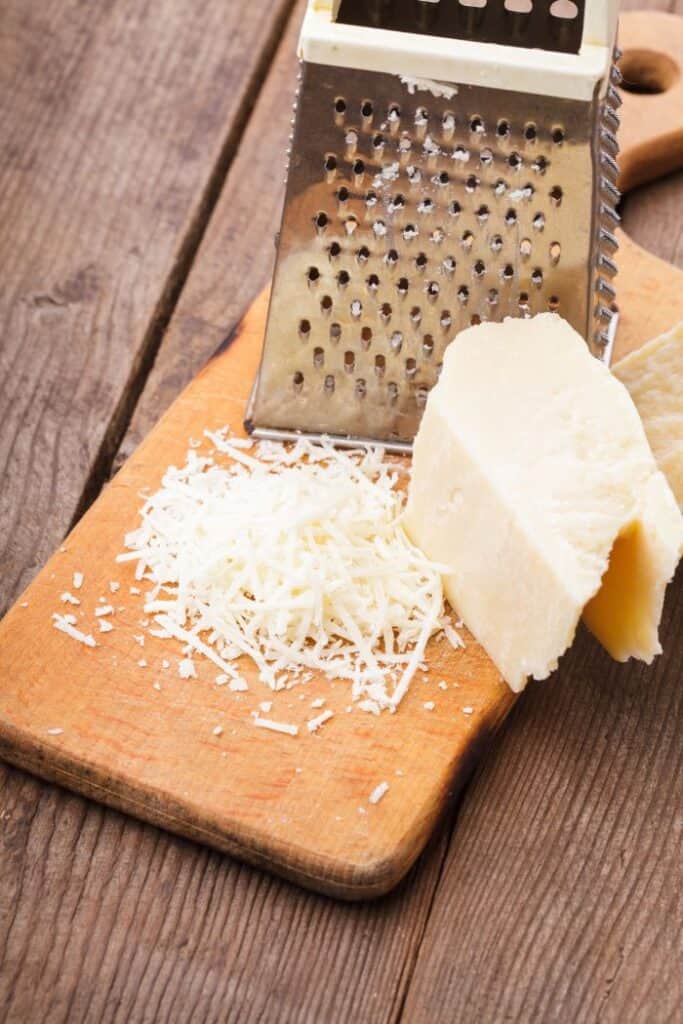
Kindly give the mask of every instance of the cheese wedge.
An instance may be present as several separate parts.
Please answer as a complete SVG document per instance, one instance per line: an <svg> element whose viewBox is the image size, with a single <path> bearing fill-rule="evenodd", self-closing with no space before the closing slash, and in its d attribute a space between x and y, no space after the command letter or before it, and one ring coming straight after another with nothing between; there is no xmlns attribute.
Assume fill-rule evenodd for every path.
<svg viewBox="0 0 683 1024"><path fill-rule="evenodd" d="M666 585L673 575L683 547L683 519L664 475L657 468L636 409L626 389L588 350L580 336L556 314L541 314L530 320L513 319L464 330L447 349L440 380L430 395L414 446L412 475L404 522L408 535L430 558L453 568L444 578L445 593L513 690L521 690L529 677L546 678L572 642L580 616L616 660L638 657L648 662L659 652L658 629Z"/></svg>
<svg viewBox="0 0 683 1024"><path fill-rule="evenodd" d="M628 389L640 415L649 442L658 465L666 476L680 507L683 507L683 320L672 330L653 339L617 363L613 368L614 373Z"/></svg>

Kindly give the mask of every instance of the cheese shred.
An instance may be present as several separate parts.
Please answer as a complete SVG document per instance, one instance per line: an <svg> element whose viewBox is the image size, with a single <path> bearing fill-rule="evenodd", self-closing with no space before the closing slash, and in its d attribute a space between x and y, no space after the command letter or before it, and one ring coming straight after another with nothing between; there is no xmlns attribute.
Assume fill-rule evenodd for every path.
<svg viewBox="0 0 683 1024"><path fill-rule="evenodd" d="M444 627L443 567L430 562L408 539L401 522L404 503L397 466L385 460L381 447L341 452L327 442L316 445L302 439L290 446L232 438L226 429L206 434L214 451L207 457L190 448L185 466L167 468L160 489L145 500L139 527L125 537L127 551L118 561L136 561L136 580L150 584L145 596L145 614L156 616L156 624L199 655L209 659L236 683L241 677L238 659L249 658L257 667L260 679L276 692L310 670L350 682L353 701L395 711L417 669L424 664L427 641Z"/></svg>

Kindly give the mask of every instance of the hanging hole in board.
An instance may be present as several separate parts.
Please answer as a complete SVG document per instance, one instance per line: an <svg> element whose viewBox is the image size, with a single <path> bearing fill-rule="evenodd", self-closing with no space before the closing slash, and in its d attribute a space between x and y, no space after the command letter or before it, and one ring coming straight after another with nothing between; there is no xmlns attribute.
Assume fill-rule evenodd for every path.
<svg viewBox="0 0 683 1024"><path fill-rule="evenodd" d="M674 60L662 52L657 52L644 49L630 48L623 53L619 62L619 69L622 75L621 89L632 93L650 95L658 94L668 91L678 80L680 72Z"/></svg>

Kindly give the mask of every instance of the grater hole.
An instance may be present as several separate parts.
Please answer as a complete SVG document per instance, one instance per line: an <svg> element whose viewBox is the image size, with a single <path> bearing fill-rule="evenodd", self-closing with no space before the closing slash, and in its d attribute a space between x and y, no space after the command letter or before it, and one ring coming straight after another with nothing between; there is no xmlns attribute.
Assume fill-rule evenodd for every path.
<svg viewBox="0 0 683 1024"><path fill-rule="evenodd" d="M365 171L365 165L364 161L360 159L356 159L352 166L353 173L357 184L359 184L364 175Z"/></svg>
<svg viewBox="0 0 683 1024"><path fill-rule="evenodd" d="M372 189L370 189L366 192L364 201L367 208L371 208L377 204L378 198L377 193Z"/></svg>
<svg viewBox="0 0 683 1024"><path fill-rule="evenodd" d="M450 203L448 207L448 211L451 216L456 217L461 213L461 207L460 203L455 200Z"/></svg>
<svg viewBox="0 0 683 1024"><path fill-rule="evenodd" d="M396 124L399 122L401 114L401 109L399 105L395 103L391 103L388 107L387 112L387 118L390 124Z"/></svg>
<svg viewBox="0 0 683 1024"><path fill-rule="evenodd" d="M481 324L481 316L477 314L473 314L470 318L470 323L473 327Z"/></svg>
<svg viewBox="0 0 683 1024"><path fill-rule="evenodd" d="M507 190L507 186L506 182L502 179L497 179L493 187L494 189L494 193L498 196L506 195L505 194Z"/></svg>
<svg viewBox="0 0 683 1024"><path fill-rule="evenodd" d="M470 152L467 148L460 144L453 149L452 158L456 161L462 163L468 162L470 158Z"/></svg>
<svg viewBox="0 0 683 1024"><path fill-rule="evenodd" d="M299 335L303 340L307 340L311 330L311 325L309 320L304 318L300 320L298 330Z"/></svg>
<svg viewBox="0 0 683 1024"><path fill-rule="evenodd" d="M414 118L414 122L417 127L425 127L428 123L429 118L428 111L423 107L417 107Z"/></svg>
<svg viewBox="0 0 683 1024"><path fill-rule="evenodd" d="M447 256L442 262L442 266L444 270L448 275L452 275L455 271L457 266L457 260L452 256Z"/></svg>
<svg viewBox="0 0 683 1024"><path fill-rule="evenodd" d="M350 278L349 273L345 270L340 270L336 277L336 280L339 288L345 288L349 284Z"/></svg>
<svg viewBox="0 0 683 1024"><path fill-rule="evenodd" d="M374 221L372 228L374 234L377 238L381 238L387 235L387 227L385 221L378 219Z"/></svg>
<svg viewBox="0 0 683 1024"><path fill-rule="evenodd" d="M415 260L415 264L418 270L423 271L426 267L428 262L428 258L425 253L422 252L418 254Z"/></svg>
<svg viewBox="0 0 683 1024"><path fill-rule="evenodd" d="M318 268L314 266L310 266L307 271L306 274L309 285L315 285L319 281L320 275Z"/></svg>
<svg viewBox="0 0 683 1024"><path fill-rule="evenodd" d="M462 246L465 251L470 251L472 248L474 240L474 236L472 232L468 230L464 232L462 236L461 241Z"/></svg>
<svg viewBox="0 0 683 1024"><path fill-rule="evenodd" d="M496 133L499 138L506 138L509 136L511 131L509 122L505 119L500 119L497 124L496 129Z"/></svg>
<svg viewBox="0 0 683 1024"><path fill-rule="evenodd" d="M469 289L466 285L462 285L458 288L457 295L458 299L461 305L465 305L469 299Z"/></svg>
<svg viewBox="0 0 683 1024"><path fill-rule="evenodd" d="M545 215L541 212L539 212L533 216L532 224L533 228L539 232L544 230L545 224Z"/></svg>
<svg viewBox="0 0 683 1024"><path fill-rule="evenodd" d="M465 182L465 190L469 193L476 191L480 184L480 179L475 175L473 174L468 176Z"/></svg>
<svg viewBox="0 0 683 1024"><path fill-rule="evenodd" d="M380 284L380 280L377 274L373 273L367 277L366 282L367 287L369 291L374 292L378 290Z"/></svg>
<svg viewBox="0 0 683 1024"><path fill-rule="evenodd" d="M429 238L432 243L436 245L440 245L444 241L445 237L445 230L441 227L436 227L430 234Z"/></svg>
<svg viewBox="0 0 683 1024"><path fill-rule="evenodd" d="M334 109L335 113L339 115L343 115L346 111L346 100L342 97L337 97L334 102Z"/></svg>
<svg viewBox="0 0 683 1024"><path fill-rule="evenodd" d="M452 325L452 316L450 310L442 310L439 321L441 326L443 330L448 330Z"/></svg>
<svg viewBox="0 0 683 1024"><path fill-rule="evenodd" d="M421 309L417 306L413 306L410 312L410 319L413 324L417 327L421 322L422 318L422 314Z"/></svg>
<svg viewBox="0 0 683 1024"><path fill-rule="evenodd" d="M429 300L434 302L438 296L440 292L440 287L437 281L429 281L425 287L425 291Z"/></svg>
<svg viewBox="0 0 683 1024"><path fill-rule="evenodd" d="M487 298L487 302L489 306L494 307L498 304L499 296L497 289L493 288L488 290Z"/></svg>
<svg viewBox="0 0 683 1024"><path fill-rule="evenodd" d="M513 265L508 263L503 268L501 272L501 276L504 282L508 282L512 280L514 276L514 269Z"/></svg>
<svg viewBox="0 0 683 1024"><path fill-rule="evenodd" d="M490 213L489 207L482 203L475 212L475 215L478 221L483 224L488 220Z"/></svg>
<svg viewBox="0 0 683 1024"><path fill-rule="evenodd" d="M361 115L364 119L368 120L372 118L374 113L373 103L369 100L364 100L362 104L360 109Z"/></svg>
<svg viewBox="0 0 683 1024"><path fill-rule="evenodd" d="M390 213L393 213L401 210L405 208L406 202L405 197L401 193L397 193L390 201L387 208Z"/></svg>
<svg viewBox="0 0 683 1024"><path fill-rule="evenodd" d="M335 389L335 378L333 374L327 374L324 381L324 390L327 395L331 395Z"/></svg>
<svg viewBox="0 0 683 1024"><path fill-rule="evenodd" d="M456 119L454 114L450 111L446 111L442 117L441 126L443 135L445 139L449 139L454 133L456 126Z"/></svg>
<svg viewBox="0 0 683 1024"><path fill-rule="evenodd" d="M481 260L476 260L473 266L473 276L478 279L480 279L484 276L486 269L484 262Z"/></svg>
<svg viewBox="0 0 683 1024"><path fill-rule="evenodd" d="M349 198L350 194L348 188L345 186L341 186L336 192L336 196L338 203L343 204L347 202Z"/></svg>
<svg viewBox="0 0 683 1024"><path fill-rule="evenodd" d="M522 258L524 259L528 258L531 254L532 250L532 244L530 238L524 238L520 240L519 247L519 251Z"/></svg>
<svg viewBox="0 0 683 1024"><path fill-rule="evenodd" d="M348 373L353 372L355 367L355 358L354 354L351 350L347 350L344 354L344 358L343 362L344 370Z"/></svg>
<svg viewBox="0 0 683 1024"><path fill-rule="evenodd" d="M424 335L422 344L422 348L423 352L426 357L430 357L433 353L434 349L434 340L432 335L428 333Z"/></svg>
<svg viewBox="0 0 683 1024"><path fill-rule="evenodd" d="M524 137L528 142L532 142L536 140L538 132L537 127L533 122L530 122L525 125L524 130Z"/></svg>
<svg viewBox="0 0 683 1024"><path fill-rule="evenodd" d="M316 347L313 351L313 363L314 367L319 368L323 367L324 363L324 349L321 347Z"/></svg>
<svg viewBox="0 0 683 1024"><path fill-rule="evenodd" d="M450 182L450 177L446 171L441 171L434 180L434 183L441 187L447 186Z"/></svg>
<svg viewBox="0 0 683 1024"><path fill-rule="evenodd" d="M330 295L324 295L321 299L320 304L321 312L325 315L329 314L333 307L333 301Z"/></svg>
<svg viewBox="0 0 683 1024"><path fill-rule="evenodd" d="M513 209L508 209L504 217L504 221L506 226L510 227L516 224L517 220L517 212Z"/></svg>
<svg viewBox="0 0 683 1024"><path fill-rule="evenodd" d="M360 300L356 299L351 302L350 306L350 310L351 316L355 319L359 319L362 314L363 310L362 304Z"/></svg>
<svg viewBox="0 0 683 1024"><path fill-rule="evenodd" d="M554 206L560 206L562 201L563 195L562 188L558 185L556 185L551 188L550 193L550 199Z"/></svg>
<svg viewBox="0 0 683 1024"><path fill-rule="evenodd" d="M396 288L398 293L402 298L406 295L409 289L409 283L407 277L401 277L397 283Z"/></svg>
<svg viewBox="0 0 683 1024"><path fill-rule="evenodd" d="M376 133L373 137L372 142L373 149L377 152L380 152L384 148L385 142L384 136L380 133Z"/></svg>
<svg viewBox="0 0 683 1024"><path fill-rule="evenodd" d="M542 156L538 156L533 162L531 166L534 172L542 175L546 172L549 162L546 157Z"/></svg>
<svg viewBox="0 0 683 1024"><path fill-rule="evenodd" d="M327 215L324 211L319 211L314 218L315 227L317 231L320 232L324 231L330 221Z"/></svg>
<svg viewBox="0 0 683 1024"><path fill-rule="evenodd" d="M330 325L329 333L330 341L336 345L341 337L342 333L342 328L340 324L335 322Z"/></svg>
<svg viewBox="0 0 683 1024"><path fill-rule="evenodd" d="M561 254L561 246L559 242L555 241L550 244L549 249L549 253L551 264L555 265L559 262Z"/></svg>
<svg viewBox="0 0 683 1024"><path fill-rule="evenodd" d="M375 375L380 379L384 376L386 368L386 360L385 355L379 354L375 356L374 367Z"/></svg>
<svg viewBox="0 0 683 1024"><path fill-rule="evenodd" d="M560 304L558 296L554 295L550 295L548 302L548 310L551 312L557 312Z"/></svg>
<svg viewBox="0 0 683 1024"><path fill-rule="evenodd" d="M533 271L531 275L531 280L535 287L540 287L543 282L543 274L541 268L536 267Z"/></svg>
<svg viewBox="0 0 683 1024"><path fill-rule="evenodd" d="M357 398L362 399L366 397L367 391L367 387L365 379L361 378L358 378L355 383L354 390Z"/></svg>
<svg viewBox="0 0 683 1024"><path fill-rule="evenodd" d="M361 330L360 335L360 340L361 346L366 352L369 348L372 340L372 329L368 326L364 326Z"/></svg>
<svg viewBox="0 0 683 1024"><path fill-rule="evenodd" d="M394 331L390 338L390 346L393 352L397 354L401 351L402 346L403 342L403 334L399 331Z"/></svg>
<svg viewBox="0 0 683 1024"><path fill-rule="evenodd" d="M520 169L522 165L522 159L519 153L512 151L507 158L507 164L514 172Z"/></svg>
<svg viewBox="0 0 683 1024"><path fill-rule="evenodd" d="M296 371L293 376L292 381L293 388L294 392L298 394L302 392L304 381L304 374L300 371Z"/></svg>
<svg viewBox="0 0 683 1024"><path fill-rule="evenodd" d="M565 138L565 131L563 127L558 125L553 127L551 131L551 138L554 144L560 145L564 142Z"/></svg>
<svg viewBox="0 0 683 1024"><path fill-rule="evenodd" d="M429 214L433 211L434 207L434 201L430 198L424 198L418 203L417 208L417 212L421 214Z"/></svg>
<svg viewBox="0 0 683 1024"><path fill-rule="evenodd" d="M389 401L392 405L395 403L398 397L399 391L398 385L394 382L389 382L387 385L387 392Z"/></svg>
<svg viewBox="0 0 683 1024"><path fill-rule="evenodd" d="M367 246L363 245L357 250L356 254L356 259L359 264L363 264L367 262L370 256L370 252Z"/></svg>
<svg viewBox="0 0 683 1024"><path fill-rule="evenodd" d="M423 385L418 387L416 391L415 396L416 403L419 407L423 408L426 404L428 396L428 389Z"/></svg>
<svg viewBox="0 0 683 1024"><path fill-rule="evenodd" d="M406 224L402 231L403 238L407 241L411 241L419 235L419 231L416 225L412 224Z"/></svg>
<svg viewBox="0 0 683 1024"><path fill-rule="evenodd" d="M392 313L392 307L388 302L384 302L381 306L379 315L382 322L386 324L390 321Z"/></svg>
<svg viewBox="0 0 683 1024"><path fill-rule="evenodd" d="M354 129L349 129L345 135L345 144L350 153L354 152L357 146L358 142L358 132Z"/></svg>
<svg viewBox="0 0 683 1024"><path fill-rule="evenodd" d="M412 165L408 165L406 169L406 173L409 180L412 185L416 185L420 182L422 177L421 172L418 167Z"/></svg>
<svg viewBox="0 0 683 1024"><path fill-rule="evenodd" d="M483 134L485 131L485 124L482 117L479 115L474 115L470 120L469 128L472 133L477 134Z"/></svg>
<svg viewBox="0 0 683 1024"><path fill-rule="evenodd" d="M575 20L579 13L579 9L576 3L571 0L554 0L549 8L549 12L552 17L564 20Z"/></svg>
<svg viewBox="0 0 683 1024"><path fill-rule="evenodd" d="M486 167L491 165L494 159L492 150L486 147L481 150L479 157L480 162L482 166Z"/></svg>
<svg viewBox="0 0 683 1024"><path fill-rule="evenodd" d="M392 248L387 251L387 252L384 258L385 262L391 267L393 267L397 264L399 259L399 255L396 249Z"/></svg>
<svg viewBox="0 0 683 1024"><path fill-rule="evenodd" d="M398 143L398 147L399 153L403 154L407 154L411 150L412 146L412 140L410 136L406 131L401 136Z"/></svg>
<svg viewBox="0 0 683 1024"><path fill-rule="evenodd" d="M518 299L518 306L520 310L524 313L528 313L530 308L529 303L529 294L525 291L520 291Z"/></svg>
<svg viewBox="0 0 683 1024"><path fill-rule="evenodd" d="M328 252L330 259L337 259L341 252L341 245L335 241L328 246Z"/></svg>
<svg viewBox="0 0 683 1024"><path fill-rule="evenodd" d="M348 235L350 235L354 233L358 225L358 220L356 216L351 213L344 221L344 227Z"/></svg>
<svg viewBox="0 0 683 1024"><path fill-rule="evenodd" d="M522 196L525 201L530 201L535 193L535 189L531 183L524 184L522 191Z"/></svg>
<svg viewBox="0 0 683 1024"><path fill-rule="evenodd" d="M490 243L490 247L493 252L497 253L501 251L503 247L503 238L497 234L491 237Z"/></svg>
<svg viewBox="0 0 683 1024"><path fill-rule="evenodd" d="M324 168L328 175L333 175L337 168L337 160L336 155L332 153L328 153L325 157L324 164Z"/></svg>
<svg viewBox="0 0 683 1024"><path fill-rule="evenodd" d="M417 371L417 363L415 357L410 357L406 359L405 368L405 374L407 379L409 380L413 379L416 375Z"/></svg>

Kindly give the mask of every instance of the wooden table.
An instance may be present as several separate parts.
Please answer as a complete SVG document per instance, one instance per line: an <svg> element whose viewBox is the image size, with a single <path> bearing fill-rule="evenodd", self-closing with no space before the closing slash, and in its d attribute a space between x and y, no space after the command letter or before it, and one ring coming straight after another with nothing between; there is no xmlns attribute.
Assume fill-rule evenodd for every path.
<svg viewBox="0 0 683 1024"><path fill-rule="evenodd" d="M674 635L683 597L681 574L666 603L665 654L652 669L614 665L584 633L551 683L532 685L520 700L461 801L398 892L372 905L345 905L319 897L12 770L0 766L0 1019L7 1022L336 1022L674 1022L683 1006L683 639ZM0 468L1 608L12 601L163 410L223 340L271 271L295 67L294 44L303 5L285 0L185 3L180 0L48 0L43 4L4 0L0 22L0 264ZM625 225L638 242L683 265L683 174L632 194L625 204ZM683 12L683 0L655 0L650 6Z"/></svg>

